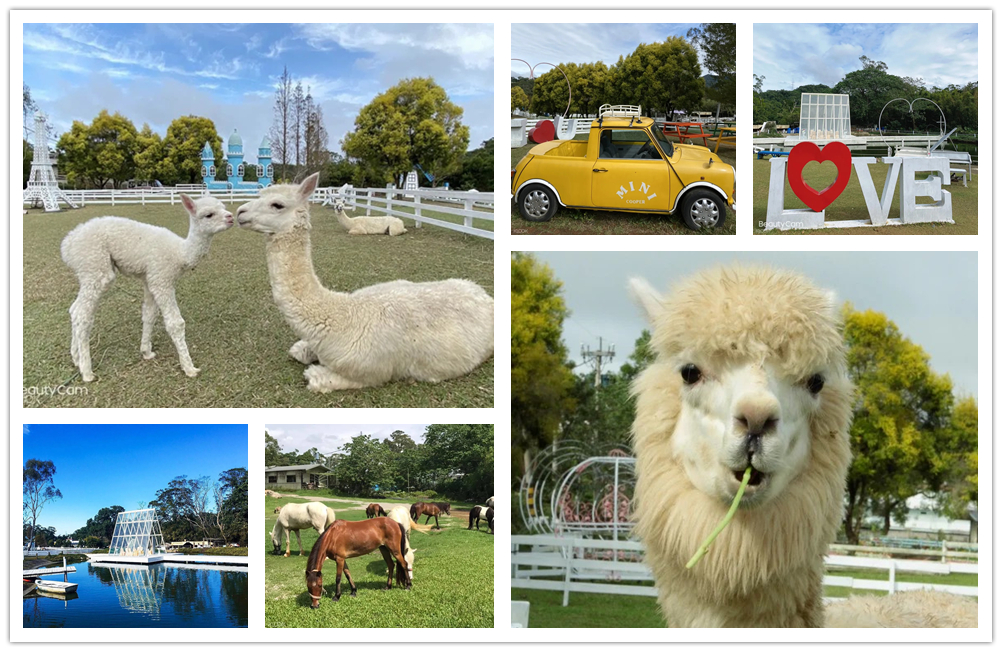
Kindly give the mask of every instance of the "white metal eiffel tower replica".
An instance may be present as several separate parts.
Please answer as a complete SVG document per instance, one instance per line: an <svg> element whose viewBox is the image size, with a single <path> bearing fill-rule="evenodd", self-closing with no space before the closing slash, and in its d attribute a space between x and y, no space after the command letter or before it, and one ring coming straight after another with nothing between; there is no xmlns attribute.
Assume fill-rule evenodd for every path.
<svg viewBox="0 0 1002 652"><path fill-rule="evenodd" d="M59 200L63 201L73 208L77 207L58 185L52 166L49 154L48 137L48 128L44 114L39 111L35 115L34 150L31 170L27 188L23 191L23 201L35 207L41 204L46 212L60 211Z"/></svg>

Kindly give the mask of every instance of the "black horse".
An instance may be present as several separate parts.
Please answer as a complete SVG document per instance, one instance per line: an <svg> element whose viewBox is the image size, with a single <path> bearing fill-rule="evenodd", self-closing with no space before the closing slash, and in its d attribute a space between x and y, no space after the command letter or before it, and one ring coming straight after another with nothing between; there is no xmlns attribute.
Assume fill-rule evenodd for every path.
<svg viewBox="0 0 1002 652"><path fill-rule="evenodd" d="M474 506L469 513L469 521L468 530L472 530L475 523L478 531L481 518L486 521L492 533L493 531L493 508L481 506Z"/></svg>

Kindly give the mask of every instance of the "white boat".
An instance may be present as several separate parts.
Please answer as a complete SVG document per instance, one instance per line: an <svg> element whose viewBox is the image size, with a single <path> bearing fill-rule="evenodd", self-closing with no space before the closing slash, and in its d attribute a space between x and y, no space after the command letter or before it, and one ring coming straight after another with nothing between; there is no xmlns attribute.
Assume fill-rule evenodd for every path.
<svg viewBox="0 0 1002 652"><path fill-rule="evenodd" d="M35 584L38 590L44 592L64 594L71 593L76 593L78 584L74 583L46 580L36 580Z"/></svg>

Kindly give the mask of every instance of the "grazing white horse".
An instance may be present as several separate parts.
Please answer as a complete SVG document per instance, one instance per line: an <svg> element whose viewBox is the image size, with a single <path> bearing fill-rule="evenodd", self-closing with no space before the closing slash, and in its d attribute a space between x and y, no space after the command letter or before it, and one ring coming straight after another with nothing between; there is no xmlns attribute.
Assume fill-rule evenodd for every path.
<svg viewBox="0 0 1002 652"><path fill-rule="evenodd" d="M335 514L333 509L319 502L310 502L308 503L290 503L283 506L279 511L279 515L271 534L271 538L274 548L274 554L278 554L281 548L281 538L285 536L286 548L285 557L289 557L291 552L291 544L290 531L295 532L301 555L303 555L303 549L299 530L312 527L321 535L335 520Z"/></svg>
<svg viewBox="0 0 1002 652"><path fill-rule="evenodd" d="M412 528L419 531L427 533L430 527L422 526L411 519L409 507L403 505L399 505L390 509L387 513L387 517L399 523L404 529L407 535L407 550L404 554L405 561L407 562L409 579L413 580L414 556L416 549L410 547L409 538L410 532Z"/></svg>

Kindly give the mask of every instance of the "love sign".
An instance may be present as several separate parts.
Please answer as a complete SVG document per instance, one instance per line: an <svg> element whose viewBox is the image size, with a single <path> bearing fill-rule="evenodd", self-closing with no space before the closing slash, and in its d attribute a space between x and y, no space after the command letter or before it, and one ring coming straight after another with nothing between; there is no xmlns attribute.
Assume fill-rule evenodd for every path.
<svg viewBox="0 0 1002 652"><path fill-rule="evenodd" d="M827 144L822 151L814 142L804 142L797 145L789 152L788 182L795 195L816 213L822 211L828 206L841 194L848 184L851 175L852 159L850 151L844 143L834 141ZM811 161L830 161L836 165L837 176L834 182L823 190L819 191L808 185L803 178L803 168Z"/></svg>
<svg viewBox="0 0 1002 652"><path fill-rule="evenodd" d="M949 159L935 156L903 157L884 157L880 160L888 169L882 194L878 196L868 166L878 162L876 157L852 157L845 143L833 141L820 150L813 142L801 142L791 150L788 161L781 157L773 157L770 162L770 182L765 229L804 229L896 225L926 222L953 222L951 193L942 188L950 182ZM852 170L855 170L863 197L868 219L856 219L825 222L825 211L846 189ZM808 185L803 179L803 167L812 161L833 161L839 174L831 185L820 191ZM786 180L794 192L809 208L785 209ZM898 218L889 218L894 192L900 178L900 214ZM932 202L918 203L920 197L930 198Z"/></svg>
<svg viewBox="0 0 1002 652"><path fill-rule="evenodd" d="M548 120L540 120L528 133L528 139L534 143L540 144L554 140L555 134L555 129L552 121Z"/></svg>

